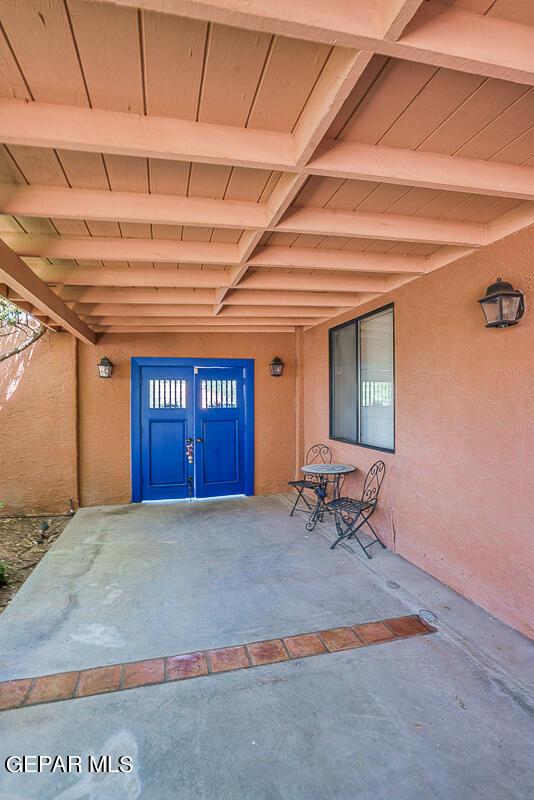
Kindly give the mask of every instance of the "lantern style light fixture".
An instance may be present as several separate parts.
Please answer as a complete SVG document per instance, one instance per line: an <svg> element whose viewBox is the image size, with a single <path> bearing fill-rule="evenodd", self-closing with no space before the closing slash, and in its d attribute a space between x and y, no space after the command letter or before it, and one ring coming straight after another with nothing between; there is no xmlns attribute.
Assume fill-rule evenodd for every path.
<svg viewBox="0 0 534 800"><path fill-rule="evenodd" d="M514 289L511 283L504 281L499 277L496 282L492 284L487 288L485 296L479 300L486 319L486 327L492 327L503 328L517 324L524 314L525 309L524 302L524 295L521 291Z"/></svg>
<svg viewBox="0 0 534 800"><path fill-rule="evenodd" d="M99 361L98 366L99 376L102 378L110 378L112 373L113 365L111 361L105 356Z"/></svg>
<svg viewBox="0 0 534 800"><path fill-rule="evenodd" d="M282 375L284 366L284 362L276 355L272 360L270 364L270 372L272 377L278 377Z"/></svg>

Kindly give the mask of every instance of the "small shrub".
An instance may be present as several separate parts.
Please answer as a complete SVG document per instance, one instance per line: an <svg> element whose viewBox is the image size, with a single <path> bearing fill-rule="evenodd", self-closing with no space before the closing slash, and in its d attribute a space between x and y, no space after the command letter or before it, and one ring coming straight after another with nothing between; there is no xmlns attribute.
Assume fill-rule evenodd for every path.
<svg viewBox="0 0 534 800"><path fill-rule="evenodd" d="M8 581L7 578L7 567L5 563L4 562L0 562L0 587L2 587L6 585Z"/></svg>

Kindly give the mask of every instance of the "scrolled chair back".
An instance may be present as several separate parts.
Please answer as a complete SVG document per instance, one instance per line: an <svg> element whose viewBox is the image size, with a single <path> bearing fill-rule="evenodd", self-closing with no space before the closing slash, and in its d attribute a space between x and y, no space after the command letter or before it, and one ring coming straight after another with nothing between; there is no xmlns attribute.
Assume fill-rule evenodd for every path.
<svg viewBox="0 0 534 800"><path fill-rule="evenodd" d="M306 464L323 463L325 464L332 463L332 454L331 450L327 445L318 443L310 447L306 455Z"/></svg>
<svg viewBox="0 0 534 800"><path fill-rule="evenodd" d="M362 496L362 501L375 504L377 501L381 486L385 476L385 464L381 459L373 464L369 470L365 479Z"/></svg>

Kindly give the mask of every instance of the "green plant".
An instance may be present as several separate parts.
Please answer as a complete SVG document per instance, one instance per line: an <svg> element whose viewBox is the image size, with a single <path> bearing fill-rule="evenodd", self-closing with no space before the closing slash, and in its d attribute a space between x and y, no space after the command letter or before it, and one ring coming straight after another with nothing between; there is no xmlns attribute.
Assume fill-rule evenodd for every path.
<svg viewBox="0 0 534 800"><path fill-rule="evenodd" d="M30 314L23 311L6 299L0 296L0 339L4 339L4 343L0 341L0 362L18 354L38 340L46 331L46 327Z"/></svg>
<svg viewBox="0 0 534 800"><path fill-rule="evenodd" d="M0 587L4 586L6 585L8 581L7 574L7 566L4 562L0 562Z"/></svg>

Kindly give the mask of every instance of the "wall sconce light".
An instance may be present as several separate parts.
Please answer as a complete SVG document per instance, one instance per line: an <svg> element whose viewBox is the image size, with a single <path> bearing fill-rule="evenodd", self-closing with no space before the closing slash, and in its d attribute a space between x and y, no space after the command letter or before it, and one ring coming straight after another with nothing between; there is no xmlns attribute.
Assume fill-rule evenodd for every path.
<svg viewBox="0 0 534 800"><path fill-rule="evenodd" d="M276 355L272 360L270 364L270 374L274 377L278 377L282 375L284 367L284 362Z"/></svg>
<svg viewBox="0 0 534 800"><path fill-rule="evenodd" d="M525 311L524 298L523 292L514 289L511 283L504 281L499 277L496 282L492 284L487 288L485 296L479 300L486 319L486 327L492 327L503 328L517 324L523 316Z"/></svg>
<svg viewBox="0 0 534 800"><path fill-rule="evenodd" d="M113 366L112 362L106 357L103 357L98 364L98 369L100 378L107 378L111 377Z"/></svg>

